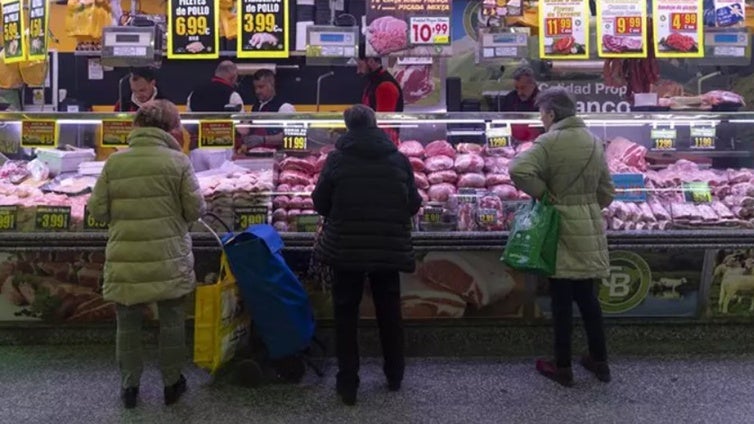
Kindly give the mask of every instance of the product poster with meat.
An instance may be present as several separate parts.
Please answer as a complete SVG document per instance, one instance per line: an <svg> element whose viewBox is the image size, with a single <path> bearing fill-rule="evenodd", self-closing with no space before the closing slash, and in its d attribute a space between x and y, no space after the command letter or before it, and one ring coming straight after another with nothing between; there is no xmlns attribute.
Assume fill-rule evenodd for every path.
<svg viewBox="0 0 754 424"><path fill-rule="evenodd" d="M8 64L20 62L26 60L26 47L23 41L23 36L25 32L25 20L24 16L25 12L20 0L2 0L2 7L3 42L4 62Z"/></svg>
<svg viewBox="0 0 754 424"><path fill-rule="evenodd" d="M599 57L618 58L642 58L647 56L647 9L645 3L632 0L603 0L596 3L597 9L597 33L598 53Z"/></svg>
<svg viewBox="0 0 754 424"><path fill-rule="evenodd" d="M167 47L169 59L215 59L219 57L219 0L168 0L168 22Z"/></svg>
<svg viewBox="0 0 754 424"><path fill-rule="evenodd" d="M605 315L611 317L697 317L699 310L699 290L701 285L705 255L705 250L657 250L628 251L616 250L610 252L610 276L598 281L598 297ZM537 307L542 316L551 317L548 280L542 277L537 288ZM578 309L574 304L574 316Z"/></svg>
<svg viewBox="0 0 754 424"><path fill-rule="evenodd" d="M41 61L47 59L48 51L48 40L49 2L46 0L30 0L29 7L29 17L28 60L37 60Z"/></svg>
<svg viewBox="0 0 754 424"><path fill-rule="evenodd" d="M440 79L440 68L439 64L431 58L395 58L391 59L389 69L402 88L405 104L410 107L429 106L436 106L440 103L442 86Z"/></svg>
<svg viewBox="0 0 754 424"><path fill-rule="evenodd" d="M654 47L656 56L660 58L699 58L704 56L703 39L703 5L702 0L658 0L653 3L653 15L654 35L656 42Z"/></svg>
<svg viewBox="0 0 754 424"><path fill-rule="evenodd" d="M289 24L289 0L239 0L239 16L237 20L238 30L237 57L242 58L289 58L290 43L289 38L290 29Z"/></svg>
<svg viewBox="0 0 754 424"><path fill-rule="evenodd" d="M731 249L715 251L712 272L707 314L713 317L738 316L754 317L754 250L750 249Z"/></svg>
<svg viewBox="0 0 754 424"><path fill-rule="evenodd" d="M539 41L540 59L589 59L589 9L588 0L541 0L539 4L539 22L540 32Z"/></svg>
<svg viewBox="0 0 754 424"><path fill-rule="evenodd" d="M452 56L451 33L451 8L452 0L368 0L366 16L366 54L373 56L405 56L412 57L435 56Z"/></svg>

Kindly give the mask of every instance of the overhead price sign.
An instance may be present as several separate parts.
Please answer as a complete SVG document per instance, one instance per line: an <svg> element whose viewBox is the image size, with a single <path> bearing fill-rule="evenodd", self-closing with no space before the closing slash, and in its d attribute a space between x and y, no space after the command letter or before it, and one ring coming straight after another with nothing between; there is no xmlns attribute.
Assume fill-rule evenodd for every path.
<svg viewBox="0 0 754 424"><path fill-rule="evenodd" d="M231 149L234 147L235 135L235 123L231 120L212 120L210 121L200 121L199 127L198 142L199 148L206 149Z"/></svg>
<svg viewBox="0 0 754 424"><path fill-rule="evenodd" d="M57 122L53 120L24 120L22 123L22 129L21 146L27 148L53 148L57 146L58 132Z"/></svg>
<svg viewBox="0 0 754 424"><path fill-rule="evenodd" d="M30 0L29 17L28 60L42 61L47 60L48 50L49 16L49 0Z"/></svg>
<svg viewBox="0 0 754 424"><path fill-rule="evenodd" d="M638 58L647 56L647 12L645 3L632 0L602 0L597 2L597 33L598 53L599 57L614 58Z"/></svg>
<svg viewBox="0 0 754 424"><path fill-rule="evenodd" d="M383 56L388 55L418 57L425 56L443 56L452 54L451 41L452 27L451 10L452 0L367 0L366 23L366 56Z"/></svg>
<svg viewBox="0 0 754 424"><path fill-rule="evenodd" d="M540 32L539 41L540 59L589 59L589 20L590 14L588 0L540 0L539 5L539 24Z"/></svg>
<svg viewBox="0 0 754 424"><path fill-rule="evenodd" d="M24 10L20 0L2 0L2 19L4 62L7 64L21 62L26 60L26 47L23 41L23 36L25 32L24 17Z"/></svg>
<svg viewBox="0 0 754 424"><path fill-rule="evenodd" d="M704 56L703 41L703 7L702 0L655 0L653 4L653 19L655 43L654 47L656 56L662 58L699 58Z"/></svg>
<svg viewBox="0 0 754 424"><path fill-rule="evenodd" d="M237 57L242 58L289 58L290 48L289 0L238 0L238 17L237 21L238 29Z"/></svg>
<svg viewBox="0 0 754 424"><path fill-rule="evenodd" d="M168 22L167 47L168 59L215 59L219 57L219 17L218 13L219 7L219 0L168 0Z"/></svg>

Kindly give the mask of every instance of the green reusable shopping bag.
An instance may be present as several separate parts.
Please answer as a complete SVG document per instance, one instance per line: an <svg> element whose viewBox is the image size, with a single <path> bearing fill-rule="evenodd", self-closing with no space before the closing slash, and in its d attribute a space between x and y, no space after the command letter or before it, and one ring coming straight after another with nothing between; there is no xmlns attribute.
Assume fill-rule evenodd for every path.
<svg viewBox="0 0 754 424"><path fill-rule="evenodd" d="M515 216L509 238L501 259L507 265L516 270L548 276L554 274L556 269L557 251L559 237L560 217L558 212L545 195L542 201L534 200L522 208Z"/></svg>

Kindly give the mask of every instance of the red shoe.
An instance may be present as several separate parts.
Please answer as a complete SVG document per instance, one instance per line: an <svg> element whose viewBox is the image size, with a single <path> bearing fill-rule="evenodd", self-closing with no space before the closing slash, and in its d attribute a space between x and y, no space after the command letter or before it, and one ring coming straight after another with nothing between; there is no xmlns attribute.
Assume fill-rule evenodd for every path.
<svg viewBox="0 0 754 424"><path fill-rule="evenodd" d="M573 387L575 384L571 367L557 367L553 362L541 359L536 361L536 368L539 373L551 380L565 387Z"/></svg>

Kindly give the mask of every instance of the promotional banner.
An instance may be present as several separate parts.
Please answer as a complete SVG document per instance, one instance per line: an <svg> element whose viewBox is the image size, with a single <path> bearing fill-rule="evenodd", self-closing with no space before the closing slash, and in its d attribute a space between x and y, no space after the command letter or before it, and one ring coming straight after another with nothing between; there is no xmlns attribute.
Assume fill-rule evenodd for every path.
<svg viewBox="0 0 754 424"><path fill-rule="evenodd" d="M133 128L133 120L111 119L103 119L102 122L100 134L100 146L105 147L128 147L128 138Z"/></svg>
<svg viewBox="0 0 754 424"><path fill-rule="evenodd" d="M235 130L235 123L231 120L213 120L209 121L201 121L199 125L198 144L200 149L222 149L233 148L234 144Z"/></svg>
<svg viewBox="0 0 754 424"><path fill-rule="evenodd" d="M589 59L589 20L590 14L588 0L540 0L539 5L539 26L540 30L539 43L540 59Z"/></svg>
<svg viewBox="0 0 754 424"><path fill-rule="evenodd" d="M647 7L646 3L633 0L601 0L596 3L598 56L609 58L636 58L647 57Z"/></svg>
<svg viewBox="0 0 754 424"><path fill-rule="evenodd" d="M26 61L26 47L23 38L25 31L24 9L20 0L2 0L2 7L3 43L3 49L5 58L4 62L8 64Z"/></svg>
<svg viewBox="0 0 754 424"><path fill-rule="evenodd" d="M368 0L366 16L366 49L367 55L376 56L394 55L399 56L448 56L452 54L451 37L451 6L452 0Z"/></svg>
<svg viewBox="0 0 754 424"><path fill-rule="evenodd" d="M714 317L739 316L754 317L754 251L750 249L731 249L715 251L712 269L712 278L708 306L708 314Z"/></svg>
<svg viewBox="0 0 754 424"><path fill-rule="evenodd" d="M58 132L57 122L53 120L39 120L27 119L22 122L22 129L21 146L27 148L37 147L48 148L53 148L57 146Z"/></svg>
<svg viewBox="0 0 754 424"><path fill-rule="evenodd" d="M609 317L695 317L699 309L699 292L703 275L705 250L644 250L640 251L610 251L610 277L599 280L598 297L604 314ZM551 316L550 304L547 286L548 281L544 278L537 288L537 304L543 315L547 317ZM575 315L579 310L574 306Z"/></svg>
<svg viewBox="0 0 754 424"><path fill-rule="evenodd" d="M29 26L28 49L28 60L41 61L47 60L48 51L49 15L49 2L46 0L30 0L29 5Z"/></svg>
<svg viewBox="0 0 754 424"><path fill-rule="evenodd" d="M746 4L745 0L714 0L714 25L717 27L724 27L728 28L733 27L741 27L745 26L746 20ZM705 9L705 22L707 22L707 12Z"/></svg>
<svg viewBox="0 0 754 424"><path fill-rule="evenodd" d="M653 15L654 35L656 42L654 47L656 56L660 58L698 58L704 56L703 41L703 13L702 0L656 0L653 4Z"/></svg>
<svg viewBox="0 0 754 424"><path fill-rule="evenodd" d="M238 29L237 58L289 58L290 44L289 35L290 31L289 16L289 0L238 0Z"/></svg>
<svg viewBox="0 0 754 424"><path fill-rule="evenodd" d="M219 0L168 0L168 19L167 50L169 59L215 59L219 57Z"/></svg>

